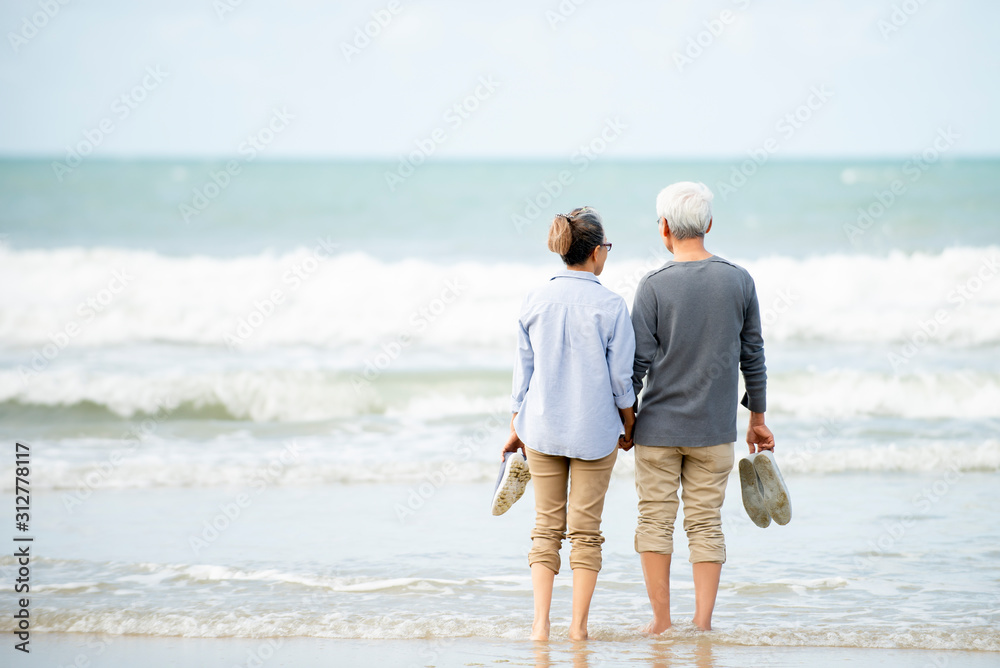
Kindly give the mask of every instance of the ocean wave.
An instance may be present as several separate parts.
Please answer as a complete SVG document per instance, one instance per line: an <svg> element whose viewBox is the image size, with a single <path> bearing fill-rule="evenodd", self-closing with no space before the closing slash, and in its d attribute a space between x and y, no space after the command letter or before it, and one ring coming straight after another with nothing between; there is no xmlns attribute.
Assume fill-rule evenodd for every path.
<svg viewBox="0 0 1000 668"><path fill-rule="evenodd" d="M82 347L157 342L228 348L249 352L275 346L306 345L330 350L355 345L367 351L357 360L362 366L380 354L427 345L512 351L515 319L524 293L550 276L556 265L468 262L444 265L416 259L388 262L360 253L329 255L305 249L279 255L271 253L237 258L171 257L149 252L108 248L16 251L0 247L0 282L13 288L0 297L0 344L21 348L29 361L33 354L49 356L67 345ZM937 254L893 252L885 256L836 254L797 258L779 256L741 262L755 278L768 342L803 341L979 346L1000 344L1000 280L995 280L1000 247L952 247ZM663 264L666 253L608 264L600 280L631 303L636 285L646 272Z"/></svg>
<svg viewBox="0 0 1000 668"><path fill-rule="evenodd" d="M345 612L249 612L244 610L182 611L173 609L146 611L132 609L58 610L39 605L33 631L50 632L200 638L270 638L303 637L381 640L389 639L480 638L523 640L530 634L530 622L525 622L523 613L472 618L458 614L422 613L393 609L392 614L349 614ZM792 627L772 622L760 625L742 624L728 630L717 622L711 638L713 643L765 647L843 647L903 649L1000 651L1000 633L994 627L970 625L960 629L942 628L938 625L911 624L904 628L868 625L863 629L817 623L812 628ZM624 616L615 624L590 623L590 638L600 641L634 642L646 638L639 630L646 618ZM704 641L704 634L682 622L662 636L662 642ZM552 630L556 637L565 636L567 627L556 623ZM14 631L13 622L5 618L0 624L0 631Z"/></svg>
<svg viewBox="0 0 1000 668"><path fill-rule="evenodd" d="M386 373L369 383L362 373L299 369L250 369L180 372L173 368L137 373L84 367L52 370L26 379L16 370L0 370L0 411L29 407L60 410L68 408L123 418L137 418L162 412L168 417L195 417L262 422L312 422L372 415L420 419L471 416L509 410L509 371L464 370ZM769 413L809 418L840 416L952 419L1000 418L1000 372L953 370L892 373L887 366L885 371L849 369L818 371L770 372L768 382Z"/></svg>
<svg viewBox="0 0 1000 668"><path fill-rule="evenodd" d="M342 575L337 571L303 573L265 567L243 569L215 564L131 563L36 557L32 565L51 574L32 588L40 598L33 608L35 631L210 638L284 638L293 636L354 639L471 638L526 639L531 622L510 607L530 609L530 578L529 574L457 578ZM739 597L743 606L782 606L790 594L838 596L834 609L810 607L770 615L767 624L747 623L739 613L719 611L712 643L767 647L811 646L1000 651L1000 631L975 615L960 626L939 620L932 625L902 616L879 623L849 621L842 615L855 613L851 580L839 577L814 579L780 579L765 587L751 582L723 582L722 594ZM644 585L633 575L624 583L618 574L606 583L605 598L613 599L616 610L614 624L591 619L590 634L594 640L632 642L644 638L639 630L646 618ZM661 637L664 642L687 642L706 638L689 623L681 622ZM0 618L0 632L13 631L14 619ZM0 570L14 566L15 557L0 556ZM557 622L553 630L558 637L567 630ZM804 613L812 619L807 626L800 622ZM71 582L51 581L71 576ZM418 602L432 600L429 608ZM679 589L691 590L686 582Z"/></svg>
<svg viewBox="0 0 1000 668"><path fill-rule="evenodd" d="M411 440L409 453L402 455L383 443L350 449L338 448L332 455L328 443L295 449L291 455L277 448L252 448L242 444L221 450L214 442L180 449L159 443L131 451L118 447L93 448L84 456L74 444L47 446L35 443L35 458L46 473L32 480L34 489L63 491L63 502L70 510L97 489L196 488L230 488L256 491L268 488L355 484L400 485L393 503L408 504L413 494L419 503L445 485L492 483L496 475L496 455L504 434L499 428L485 445L456 438L454 443L445 441L447 455L442 459L440 440L415 445ZM779 437L778 460L786 478L843 473L905 473L934 475L1000 471L1000 440L990 439L979 442L936 442L900 445L847 445L835 440L790 441ZM634 476L633 459L622 457L615 468L614 477L625 482ZM11 466L0 467L0 490L11 491L15 480ZM467 450L454 447L466 441L472 443Z"/></svg>

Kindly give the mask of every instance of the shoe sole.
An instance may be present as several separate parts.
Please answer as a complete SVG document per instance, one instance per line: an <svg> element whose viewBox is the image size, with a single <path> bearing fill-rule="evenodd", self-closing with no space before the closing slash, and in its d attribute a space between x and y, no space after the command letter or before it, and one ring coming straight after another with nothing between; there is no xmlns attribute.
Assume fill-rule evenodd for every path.
<svg viewBox="0 0 1000 668"><path fill-rule="evenodd" d="M504 514L524 493L531 476L526 462L518 453L509 457L504 475L495 493L492 505L492 515L497 516Z"/></svg>
<svg viewBox="0 0 1000 668"><path fill-rule="evenodd" d="M771 453L766 451L758 454L752 463L760 483L763 499L768 512L778 525L787 525L792 516L792 511L789 493L782 476Z"/></svg>
<svg viewBox="0 0 1000 668"><path fill-rule="evenodd" d="M759 487L757 474L752 461L747 458L739 460L739 471L742 493L743 505L750 519L759 527L764 528L768 527L771 521L771 517L767 509Z"/></svg>

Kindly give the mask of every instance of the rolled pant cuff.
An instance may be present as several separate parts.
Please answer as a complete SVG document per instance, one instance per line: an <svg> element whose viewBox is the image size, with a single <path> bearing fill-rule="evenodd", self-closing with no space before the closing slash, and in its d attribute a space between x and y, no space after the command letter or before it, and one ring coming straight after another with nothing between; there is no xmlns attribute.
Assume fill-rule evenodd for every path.
<svg viewBox="0 0 1000 668"><path fill-rule="evenodd" d="M720 550L692 550L689 557L689 562L693 564L696 563L715 563L724 564L726 561L726 553L724 548Z"/></svg>
<svg viewBox="0 0 1000 668"><path fill-rule="evenodd" d="M582 569L600 572L602 567L602 559L600 555L595 558L590 556L578 557L571 555L570 560L570 567L574 570L582 568Z"/></svg>
<svg viewBox="0 0 1000 668"><path fill-rule="evenodd" d="M669 555L673 553L673 546L672 539L657 538L636 534L634 542L634 548L637 553L651 552L660 554Z"/></svg>
<svg viewBox="0 0 1000 668"><path fill-rule="evenodd" d="M537 563L544 565L558 575L560 571L561 561L557 552L555 555L547 554L535 555L529 554L528 561L530 567Z"/></svg>

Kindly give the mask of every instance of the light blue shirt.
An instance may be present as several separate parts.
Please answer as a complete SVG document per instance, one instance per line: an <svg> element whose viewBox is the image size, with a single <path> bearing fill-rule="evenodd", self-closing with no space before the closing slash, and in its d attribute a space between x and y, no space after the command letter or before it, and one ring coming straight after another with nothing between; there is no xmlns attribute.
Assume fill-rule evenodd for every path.
<svg viewBox="0 0 1000 668"><path fill-rule="evenodd" d="M632 382L635 338L625 299L601 285L594 273L562 269L547 283L530 291L525 298L520 315L512 398L515 431L526 446L545 454L591 460L608 456L617 446L617 440L623 430L618 408L629 408L636 402Z"/></svg>

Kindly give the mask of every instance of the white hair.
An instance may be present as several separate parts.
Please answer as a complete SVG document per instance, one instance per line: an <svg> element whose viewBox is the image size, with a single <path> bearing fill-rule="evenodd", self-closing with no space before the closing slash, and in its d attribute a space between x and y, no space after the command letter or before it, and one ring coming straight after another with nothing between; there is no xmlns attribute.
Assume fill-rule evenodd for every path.
<svg viewBox="0 0 1000 668"><path fill-rule="evenodd" d="M680 182L669 185L657 195L656 207L659 218L666 218L671 234L677 239L685 239L704 236L712 219L712 201L714 196L707 186L702 183L686 182Z"/></svg>

